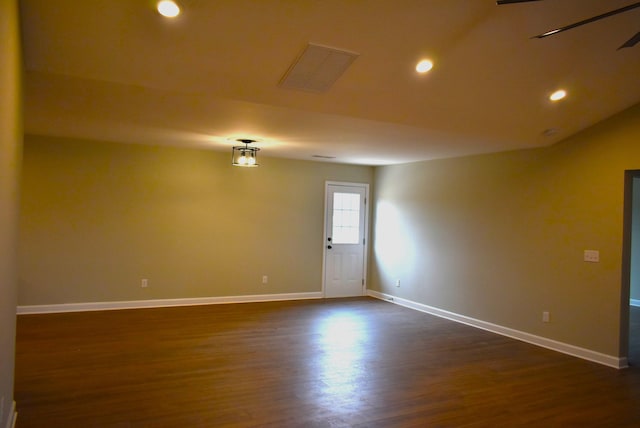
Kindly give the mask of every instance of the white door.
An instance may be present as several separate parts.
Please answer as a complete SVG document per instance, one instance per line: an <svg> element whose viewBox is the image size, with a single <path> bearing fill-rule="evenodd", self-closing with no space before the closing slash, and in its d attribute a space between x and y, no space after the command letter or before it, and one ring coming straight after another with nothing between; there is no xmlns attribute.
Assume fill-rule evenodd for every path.
<svg viewBox="0 0 640 428"><path fill-rule="evenodd" d="M324 282L324 294L326 298L339 297L360 296L364 295L365 285L366 245L366 224L367 218L366 211L366 201L368 190L368 184L334 183L327 183L326 192L325 259Z"/></svg>

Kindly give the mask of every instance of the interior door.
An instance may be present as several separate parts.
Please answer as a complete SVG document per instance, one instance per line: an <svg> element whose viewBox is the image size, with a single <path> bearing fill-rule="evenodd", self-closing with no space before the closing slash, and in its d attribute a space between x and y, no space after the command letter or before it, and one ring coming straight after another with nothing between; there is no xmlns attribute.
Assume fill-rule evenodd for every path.
<svg viewBox="0 0 640 428"><path fill-rule="evenodd" d="M366 243L367 219L366 200L369 186L365 184L333 183L327 183L326 200L325 251L324 294L326 298L339 297L362 296L365 289Z"/></svg>

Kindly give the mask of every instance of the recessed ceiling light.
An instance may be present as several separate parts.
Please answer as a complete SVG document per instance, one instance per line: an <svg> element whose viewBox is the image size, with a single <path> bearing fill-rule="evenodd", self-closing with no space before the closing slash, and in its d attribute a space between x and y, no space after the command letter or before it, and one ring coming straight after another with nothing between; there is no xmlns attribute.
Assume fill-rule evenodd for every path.
<svg viewBox="0 0 640 428"><path fill-rule="evenodd" d="M157 5L157 9L160 14L166 17L172 18L178 16L180 12L180 8L174 1L168 0L162 0Z"/></svg>
<svg viewBox="0 0 640 428"><path fill-rule="evenodd" d="M550 100L553 101L558 101L566 97L567 93L565 90L561 89L552 93L549 97Z"/></svg>
<svg viewBox="0 0 640 428"><path fill-rule="evenodd" d="M425 73L431 70L432 69L434 64L431 60L425 59L426 60L421 60L416 66L416 71L419 73Z"/></svg>

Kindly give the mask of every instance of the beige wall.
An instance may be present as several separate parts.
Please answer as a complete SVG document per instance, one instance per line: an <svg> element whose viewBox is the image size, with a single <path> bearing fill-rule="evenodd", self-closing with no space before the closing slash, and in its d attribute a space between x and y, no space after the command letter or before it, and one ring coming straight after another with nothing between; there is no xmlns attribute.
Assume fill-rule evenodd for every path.
<svg viewBox="0 0 640 428"><path fill-rule="evenodd" d="M19 36L16 1L0 1L0 217L0 400L3 404L0 419L0 426L6 426L13 398L16 296L16 252L18 209L18 182L22 134L21 123L21 81Z"/></svg>
<svg viewBox="0 0 640 428"><path fill-rule="evenodd" d="M94 142L27 136L25 140L20 254L19 305L28 305L247 295L278 293L321 292L325 180L333 180L371 183L373 168L261 157L261 167L252 169L231 167L230 153L201 150ZM149 288L140 288L141 278L148 278ZM268 285L262 285L262 275L269 275Z"/></svg>
<svg viewBox="0 0 640 428"><path fill-rule="evenodd" d="M370 288L464 315L614 356L619 356L624 175L625 169L640 169L640 106L636 106L554 147L377 168L375 174L374 245ZM600 250L601 263L582 262L584 249ZM551 323L541 323L542 311L551 311ZM395 288L395 279L401 279L401 288Z"/></svg>

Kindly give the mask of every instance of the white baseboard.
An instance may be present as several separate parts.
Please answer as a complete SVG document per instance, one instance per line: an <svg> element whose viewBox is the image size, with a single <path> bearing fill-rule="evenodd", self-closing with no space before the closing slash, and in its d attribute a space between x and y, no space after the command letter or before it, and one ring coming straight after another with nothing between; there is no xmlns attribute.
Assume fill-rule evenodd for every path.
<svg viewBox="0 0 640 428"><path fill-rule="evenodd" d="M535 335L462 315L401 298L391 295L372 290L367 290L369 296L433 315L485 330L518 340L556 351L601 364L618 369L620 369L628 367L627 358L618 357L605 354Z"/></svg>
<svg viewBox="0 0 640 428"><path fill-rule="evenodd" d="M15 428L18 412L17 414L16 407L16 403L17 402L13 401L12 406L9 412L9 416L7 421L6 428Z"/></svg>
<svg viewBox="0 0 640 428"><path fill-rule="evenodd" d="M636 299L630 299L630 305L633 306L640 307L640 300Z"/></svg>
<svg viewBox="0 0 640 428"><path fill-rule="evenodd" d="M72 312L95 311L129 309L149 308L219 304L278 301L291 300L318 299L323 297L322 292L310 292L306 293L293 293L235 296L167 299L101 302L72 303L45 305L37 305L17 306L17 315L28 314L44 314L49 313Z"/></svg>

